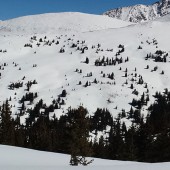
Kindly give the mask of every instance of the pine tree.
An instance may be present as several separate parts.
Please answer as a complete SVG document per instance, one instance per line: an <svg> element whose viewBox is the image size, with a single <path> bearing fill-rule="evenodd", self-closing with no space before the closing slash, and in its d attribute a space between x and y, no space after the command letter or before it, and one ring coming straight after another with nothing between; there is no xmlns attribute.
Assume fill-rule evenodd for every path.
<svg viewBox="0 0 170 170"><path fill-rule="evenodd" d="M87 56L85 62L87 64L89 64L89 58Z"/></svg>
<svg viewBox="0 0 170 170"><path fill-rule="evenodd" d="M127 77L127 72L125 72L125 77Z"/></svg>
<svg viewBox="0 0 170 170"><path fill-rule="evenodd" d="M87 110L81 106L76 110L70 110L68 114L72 114L72 119L70 119L70 132L71 136L70 145L70 152L71 154L70 165L76 165L80 164L84 165L88 165L92 161L88 162L85 158L86 156L90 156L92 152L91 148L90 147L88 139L89 139L90 122L89 121L88 114Z"/></svg>
<svg viewBox="0 0 170 170"><path fill-rule="evenodd" d="M61 97L66 97L67 93L66 90L63 90L61 94Z"/></svg>
<svg viewBox="0 0 170 170"><path fill-rule="evenodd" d="M132 123L132 126L131 126L126 134L125 140L126 150L126 159L130 160L134 160L132 161L136 160L136 155L137 149L135 145L135 136L136 128Z"/></svg>
<svg viewBox="0 0 170 170"><path fill-rule="evenodd" d="M6 102L3 104L2 109L0 115L1 119L0 126L0 140L2 144L11 145L15 145L15 132L14 121L11 117L11 113L8 101L7 99Z"/></svg>

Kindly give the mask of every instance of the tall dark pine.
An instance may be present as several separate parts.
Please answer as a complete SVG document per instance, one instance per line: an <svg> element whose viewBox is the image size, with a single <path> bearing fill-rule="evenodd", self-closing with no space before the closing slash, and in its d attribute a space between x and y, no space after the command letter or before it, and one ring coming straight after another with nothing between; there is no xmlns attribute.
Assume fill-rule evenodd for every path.
<svg viewBox="0 0 170 170"><path fill-rule="evenodd" d="M8 102L8 100L5 100L7 101L3 104L0 114L1 119L0 124L0 141L2 144L11 145L15 145L15 136L14 121L11 117L11 113L10 108Z"/></svg>
<svg viewBox="0 0 170 170"><path fill-rule="evenodd" d="M92 162L90 161L88 162L85 157L90 156L92 151L91 150L88 139L89 139L89 133L90 125L89 121L88 114L87 110L82 107L80 107L76 110L70 110L68 113L68 117L70 113L71 114L70 125L70 133L71 137L70 144L70 150L71 156L70 165L76 165L80 164L85 165L87 165Z"/></svg>

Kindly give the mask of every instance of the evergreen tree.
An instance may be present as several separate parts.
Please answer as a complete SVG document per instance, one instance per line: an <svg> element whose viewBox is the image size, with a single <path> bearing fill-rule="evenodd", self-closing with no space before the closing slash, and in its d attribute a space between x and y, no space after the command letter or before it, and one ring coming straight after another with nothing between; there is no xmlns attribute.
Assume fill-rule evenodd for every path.
<svg viewBox="0 0 170 170"><path fill-rule="evenodd" d="M85 62L87 64L89 64L89 58L87 56Z"/></svg>
<svg viewBox="0 0 170 170"><path fill-rule="evenodd" d="M72 165L76 165L81 164L85 165L89 163L89 162L86 161L85 157L91 155L92 151L89 144L89 136L90 124L87 110L80 106L77 110L69 111L68 113L68 117L71 112L72 116L72 119L70 119L70 135L71 133L70 148L71 157L70 164Z"/></svg>
<svg viewBox="0 0 170 170"><path fill-rule="evenodd" d="M133 161L137 159L136 152L137 154L137 149L135 145L135 135L136 129L134 125L132 123L132 125L128 131L127 132L125 136L125 140L126 152L125 151L126 159L129 160L133 160Z"/></svg>
<svg viewBox="0 0 170 170"><path fill-rule="evenodd" d="M15 130L14 121L11 117L11 114L10 107L7 99L6 102L3 104L2 109L0 113L1 120L0 125L0 140L2 144L11 145L15 145Z"/></svg>

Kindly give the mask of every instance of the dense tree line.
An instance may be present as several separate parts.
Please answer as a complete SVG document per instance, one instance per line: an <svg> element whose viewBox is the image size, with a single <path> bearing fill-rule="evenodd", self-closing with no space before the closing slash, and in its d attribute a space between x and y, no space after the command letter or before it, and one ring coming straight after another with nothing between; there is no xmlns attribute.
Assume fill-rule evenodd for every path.
<svg viewBox="0 0 170 170"><path fill-rule="evenodd" d="M86 164L91 163L85 160L85 156L90 156L107 159L127 160L138 161L151 162L170 161L170 93L166 89L163 94L159 93L155 93L155 102L148 109L148 116L144 119L140 113L140 107L134 107L134 102L129 112L127 114L122 109L122 114L115 119L114 120L110 112L106 109L97 109L93 115L89 115L87 110L81 106L76 109L69 108L66 114L63 115L58 118L54 115L53 117L49 117L49 113L54 111L54 109L58 109L58 107L52 107L52 105L48 107L40 100L33 109L27 110L28 116L24 125L20 123L21 115L19 114L14 118L10 115L12 114L8 100L0 107L0 143L3 144L31 148L40 150L71 154L70 164L74 165L78 165L79 162ZM133 123L130 127L126 127L126 124L121 120L121 116L126 117ZM146 100L143 94L141 99L135 102L140 106L145 104ZM64 95L65 97L65 92L63 90Z"/></svg>

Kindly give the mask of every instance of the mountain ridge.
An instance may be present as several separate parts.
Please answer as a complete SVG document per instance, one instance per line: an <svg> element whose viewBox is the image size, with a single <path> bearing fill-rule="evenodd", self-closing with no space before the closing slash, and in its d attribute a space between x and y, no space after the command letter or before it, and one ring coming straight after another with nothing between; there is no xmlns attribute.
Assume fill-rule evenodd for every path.
<svg viewBox="0 0 170 170"><path fill-rule="evenodd" d="M156 19L157 18L167 15L170 11L170 1L168 0L162 0L160 1L155 3L151 5L144 5L140 4L132 6L123 7L114 9L107 11L104 13L102 14L104 15L126 21L131 22L137 23L142 22L144 22Z"/></svg>
<svg viewBox="0 0 170 170"><path fill-rule="evenodd" d="M130 25L130 23L123 21L118 20L113 18L109 18L105 16L88 14L84 13L76 12L66 12L62 13L49 13L34 15L25 16L12 19L0 22L0 31L15 32L27 32L32 34L33 33L43 33L48 32L48 31L53 33L57 31L63 32L73 31L77 31L81 32L86 31L101 30L99 29L116 28L123 27L129 25Z"/></svg>

